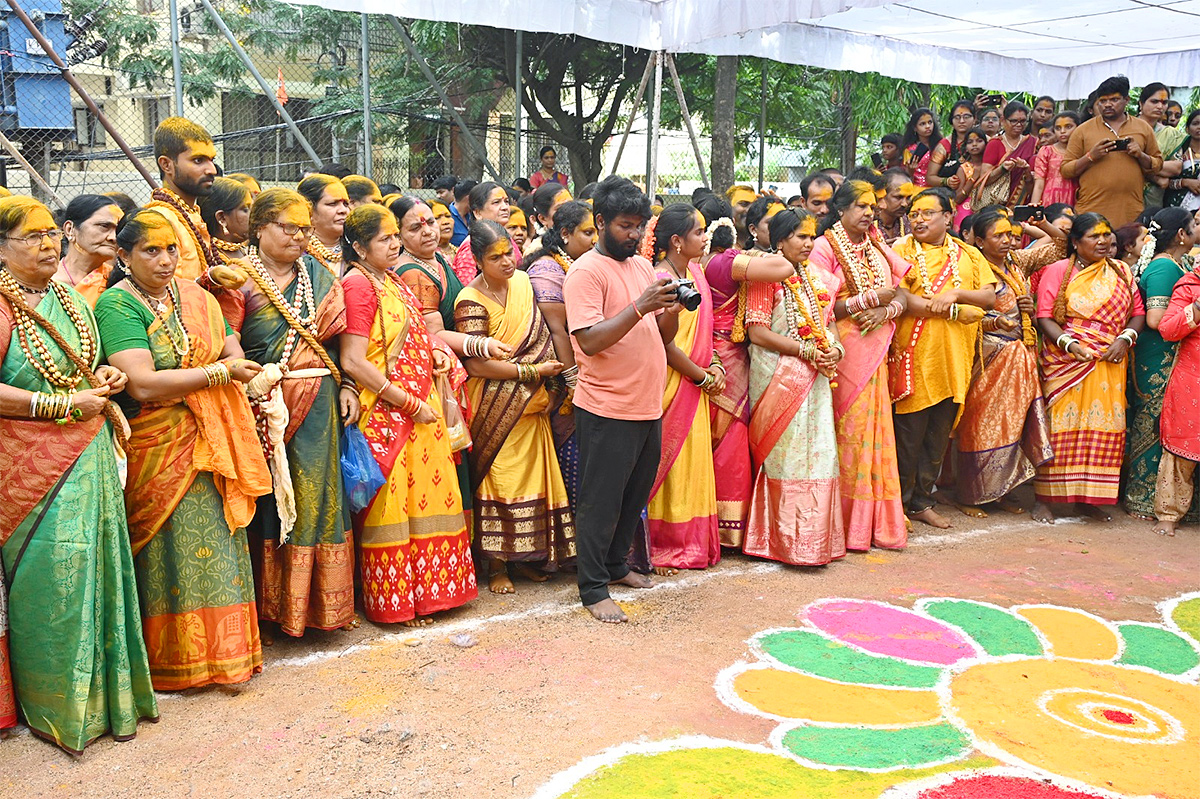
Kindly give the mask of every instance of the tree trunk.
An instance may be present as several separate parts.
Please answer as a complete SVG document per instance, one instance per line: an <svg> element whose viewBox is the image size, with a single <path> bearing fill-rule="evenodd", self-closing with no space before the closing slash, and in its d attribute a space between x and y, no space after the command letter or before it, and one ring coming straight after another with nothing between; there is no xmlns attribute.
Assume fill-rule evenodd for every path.
<svg viewBox="0 0 1200 799"><path fill-rule="evenodd" d="M715 82L712 132L711 171L712 189L719 194L727 190L735 181L735 141L738 56L718 56L717 60Z"/></svg>
<svg viewBox="0 0 1200 799"><path fill-rule="evenodd" d="M854 122L853 107L853 83L849 74L843 76L840 96L839 111L841 134L840 169L843 174L847 174L854 168L856 159L856 146L858 135L857 126Z"/></svg>

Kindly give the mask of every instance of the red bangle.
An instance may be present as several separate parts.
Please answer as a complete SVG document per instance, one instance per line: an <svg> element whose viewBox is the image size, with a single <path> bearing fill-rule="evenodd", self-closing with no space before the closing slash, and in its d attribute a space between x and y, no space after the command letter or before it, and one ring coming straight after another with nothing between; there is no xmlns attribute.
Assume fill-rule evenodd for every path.
<svg viewBox="0 0 1200 799"><path fill-rule="evenodd" d="M645 314L641 312L637 307L636 302L632 302L631 306L640 320L640 319L644 318Z"/></svg>

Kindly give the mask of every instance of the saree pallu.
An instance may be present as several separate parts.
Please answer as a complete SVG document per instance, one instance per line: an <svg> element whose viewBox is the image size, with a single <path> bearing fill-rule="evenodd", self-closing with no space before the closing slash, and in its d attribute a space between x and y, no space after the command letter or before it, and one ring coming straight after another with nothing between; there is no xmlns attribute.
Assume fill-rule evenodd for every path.
<svg viewBox="0 0 1200 799"><path fill-rule="evenodd" d="M428 424L417 424L368 389L359 392L363 412L359 424L387 481L368 507L354 517L364 608L368 620L380 623L403 622L461 605L477 597L475 572L448 433L442 416ZM367 360L401 388L438 409L442 400L433 383L432 341L412 294L397 278L383 281L367 347ZM368 280L355 271L345 281Z"/></svg>
<svg viewBox="0 0 1200 799"><path fill-rule="evenodd" d="M891 321L864 335L851 316L836 321L839 338L845 350L832 391L839 461L839 485L847 549L867 551L873 546L898 550L907 546L907 529L902 501L886 358L895 332L895 323ZM815 244L808 263L830 273L841 286L836 297L842 301L870 287L852 286L853 278L847 279L826 232ZM896 286L909 270L909 265L884 244L880 249L890 268L889 285Z"/></svg>
<svg viewBox="0 0 1200 799"><path fill-rule="evenodd" d="M138 599L111 426L102 415L88 421L62 426L52 421L0 419L0 550L0 729L15 725L17 707L33 732L76 755L105 731L122 741L134 736L139 719L158 719L138 610ZM26 358L14 336L10 308L0 300L0 350L6 352L0 370L0 383L30 391L53 391ZM68 316L51 293L37 308L78 352L79 339ZM76 370L63 352L43 333L43 339L61 371L69 375ZM7 625L5 621L5 583L8 587ZM85 301L72 293L72 299L81 309ZM85 312L96 336L90 309Z"/></svg>
<svg viewBox="0 0 1200 799"><path fill-rule="evenodd" d="M145 636L155 690L171 691L206 685L244 682L262 670L262 656L255 603L253 573L245 528L254 516L256 499L271 492L271 481L254 428L254 419L240 383L195 391L169 405L146 405L131 424L126 505L134 551ZM216 362L224 345L226 325L216 300L195 284L177 280L183 320L192 346L181 368L193 368ZM146 329L156 370L174 369L177 360L167 331L157 318Z"/></svg>
<svg viewBox="0 0 1200 799"><path fill-rule="evenodd" d="M307 626L328 631L344 626L354 619L354 565L351 521L341 477L339 442L340 438L339 386L330 373L319 377L285 377L279 385L290 420L283 436L295 499L296 519L286 543L280 544L281 527L274 494L259 497L255 517L248 529L257 573L259 618L278 623L285 634L300 637ZM281 362L290 328L282 314L259 290L249 293L240 338L247 358L262 364ZM345 308L341 285L315 259L303 258L298 264L308 272L317 306L313 324L319 341L337 343L334 337L345 330ZM298 334L287 364L289 371L326 368L322 360ZM295 306L298 280L294 279L282 293L287 302Z"/></svg>
<svg viewBox="0 0 1200 799"><path fill-rule="evenodd" d="M1023 336L1021 315L1013 289L1006 283L998 288L995 308L985 316L981 360L977 364L955 436L957 494L961 503L977 505L996 501L1035 477L1036 469L1051 458L1050 434L1034 348L1026 344ZM1016 325L1012 331L995 329L998 318L1005 318Z"/></svg>
<svg viewBox="0 0 1200 799"><path fill-rule="evenodd" d="M749 449L748 427L750 416L749 389L749 351L746 341L732 341L732 333L739 308L739 283L732 275L733 261L739 250L731 249L713 256L703 268L713 302L713 348L726 371L726 384L723 393L709 397L709 418L714 474L719 476L715 485L719 538L722 546L738 548L742 545L752 486L752 473Z"/></svg>
<svg viewBox="0 0 1200 799"><path fill-rule="evenodd" d="M472 377L468 381L471 403L477 409L470 425L473 443L469 458L475 494L475 537L481 553L491 560L545 563L549 571L575 556L575 524L557 457L548 412L552 402L544 380L525 382ZM528 274L517 270L509 280L506 306L468 286L460 293L456 310L456 329L463 334L491 336L513 347L513 363L536 364L555 358L549 329L536 303Z"/></svg>
<svg viewBox="0 0 1200 799"><path fill-rule="evenodd" d="M750 441L757 470L744 545L744 553L797 565L822 565L845 556L846 546L839 485L839 469L832 394L828 378L820 375L809 362L751 344L750 394L754 404L750 428ZM781 335L789 335L781 287L774 286L774 308L769 311L770 330ZM766 293L772 287L756 286L750 294ZM759 307L758 313L767 312L767 307ZM833 302L825 311L832 314Z"/></svg>
<svg viewBox="0 0 1200 799"><path fill-rule="evenodd" d="M1132 351L1129 392L1129 421L1123 501L1125 509L1130 514L1149 519L1154 517L1156 487L1162 450L1160 435L1160 418L1163 412L1163 397L1176 360L1177 344L1164 339L1160 332L1147 326L1141 333ZM1140 290L1147 308L1166 309L1175 286L1185 274L1184 270L1170 258L1160 257L1151 261L1139 278ZM1186 521L1193 522L1200 520L1194 511Z"/></svg>
<svg viewBox="0 0 1200 799"><path fill-rule="evenodd" d="M708 395L678 372L669 368L663 401L661 458L647 508L651 561L654 566L691 569L712 566L721 559ZM693 362L705 369L711 364L714 347L712 330L713 316L712 298L704 274L697 264L688 264L689 273L702 297L701 305L694 311L681 310L674 343ZM661 271L658 277L671 277Z"/></svg>
<svg viewBox="0 0 1200 799"><path fill-rule="evenodd" d="M1043 392L1049 410L1050 444L1054 457L1038 468L1034 484L1036 496L1043 502L1116 504L1126 436L1126 361L1111 363L1100 360L1081 362L1059 349L1053 342L1043 340L1040 362ZM1069 281L1064 332L1102 353L1127 323L1132 305L1131 288L1132 279L1125 264L1109 259L1084 268Z"/></svg>
<svg viewBox="0 0 1200 799"><path fill-rule="evenodd" d="M1024 135L1016 146L1010 150L1003 134L991 140L988 144L984 156L985 163L995 168L1007 158L1020 158L1031 166L1011 168L1007 176L987 184L981 183L976 186L972 199L973 208L982 209L991 204L1000 204L1010 208L1025 202L1032 190L1033 184L1032 165L1035 159L1037 139L1031 135Z"/></svg>

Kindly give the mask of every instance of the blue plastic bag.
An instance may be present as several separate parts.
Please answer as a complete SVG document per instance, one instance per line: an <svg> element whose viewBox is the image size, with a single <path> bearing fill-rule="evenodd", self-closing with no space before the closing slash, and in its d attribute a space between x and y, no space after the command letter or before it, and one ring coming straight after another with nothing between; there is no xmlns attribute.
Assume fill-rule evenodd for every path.
<svg viewBox="0 0 1200 799"><path fill-rule="evenodd" d="M345 427L341 441L340 458L343 482L351 510L354 514L367 507L386 481L361 430L354 423Z"/></svg>

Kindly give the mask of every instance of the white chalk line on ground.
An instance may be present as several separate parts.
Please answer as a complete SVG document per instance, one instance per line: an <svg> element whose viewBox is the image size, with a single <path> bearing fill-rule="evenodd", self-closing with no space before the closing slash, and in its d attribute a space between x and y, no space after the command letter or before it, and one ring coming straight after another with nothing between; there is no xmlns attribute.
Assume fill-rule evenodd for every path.
<svg viewBox="0 0 1200 799"><path fill-rule="evenodd" d="M282 667L301 667L362 652L378 646L395 644L415 639L424 642L463 632L475 632L494 625L534 618L543 618L564 615L582 610L573 587L559 592L559 596L524 610L435 624L421 628L405 628L362 642L339 648L315 651L299 656L281 658L268 664L269 668ZM692 572L666 582L659 578L650 589L622 589L613 591L613 599L632 603L649 594L695 587L714 579L775 572L785 567L777 562L761 562L747 565ZM910 535L909 548L952 546L981 537L1031 528L1035 523L1027 519L994 523L988 526L940 534L931 532L921 533L919 526L915 535ZM1055 524L1084 523L1083 518L1063 517L1056 520Z"/></svg>

